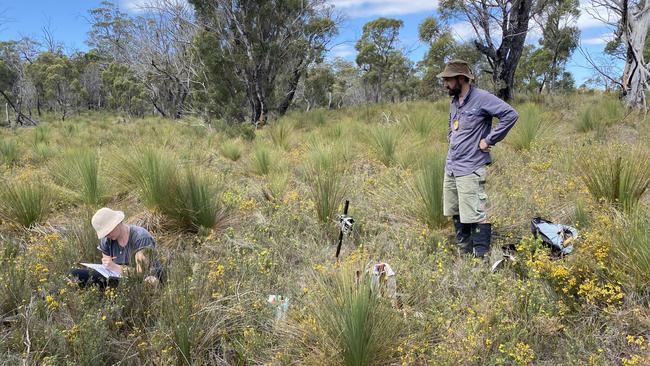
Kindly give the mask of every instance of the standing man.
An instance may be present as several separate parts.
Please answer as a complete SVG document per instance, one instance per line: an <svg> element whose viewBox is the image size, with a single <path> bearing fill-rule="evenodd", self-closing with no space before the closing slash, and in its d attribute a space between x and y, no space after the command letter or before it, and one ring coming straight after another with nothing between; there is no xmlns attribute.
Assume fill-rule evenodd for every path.
<svg viewBox="0 0 650 366"><path fill-rule="evenodd" d="M442 73L438 74L452 99L451 103L448 135L449 147L446 162L443 189L443 210L445 216L452 216L458 244L462 250L482 259L490 250L491 242L491 226L486 215L487 197L485 188L487 167L491 162L490 148L503 139L518 119L518 114L511 106L493 95L472 85L473 76L466 61L460 60L450 60ZM500 121L492 130L492 117L497 117Z"/></svg>

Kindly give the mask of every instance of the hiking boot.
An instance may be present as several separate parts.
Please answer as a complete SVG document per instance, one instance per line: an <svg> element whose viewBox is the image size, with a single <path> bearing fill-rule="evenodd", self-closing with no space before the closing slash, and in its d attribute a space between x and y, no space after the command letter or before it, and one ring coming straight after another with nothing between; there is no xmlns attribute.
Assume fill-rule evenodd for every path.
<svg viewBox="0 0 650 366"><path fill-rule="evenodd" d="M473 253L475 257L482 258L489 253L491 246L491 224L475 224L471 234L471 239L473 246Z"/></svg>
<svg viewBox="0 0 650 366"><path fill-rule="evenodd" d="M453 216L453 221L456 232L456 242L460 250L465 253L472 253L472 240L471 242L472 226L474 224L465 224L461 223L459 215Z"/></svg>

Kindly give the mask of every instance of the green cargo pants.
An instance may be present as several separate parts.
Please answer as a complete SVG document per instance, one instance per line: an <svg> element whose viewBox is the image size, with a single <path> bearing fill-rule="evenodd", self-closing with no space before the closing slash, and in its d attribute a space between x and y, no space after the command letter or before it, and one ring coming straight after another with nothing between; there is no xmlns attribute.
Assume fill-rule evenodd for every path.
<svg viewBox="0 0 650 366"><path fill-rule="evenodd" d="M472 173L464 176L459 177L449 176L445 174L443 185L443 212L445 216L450 216L459 215L461 223L479 223L487 220L487 196L485 188L487 168L484 166L479 168Z"/></svg>

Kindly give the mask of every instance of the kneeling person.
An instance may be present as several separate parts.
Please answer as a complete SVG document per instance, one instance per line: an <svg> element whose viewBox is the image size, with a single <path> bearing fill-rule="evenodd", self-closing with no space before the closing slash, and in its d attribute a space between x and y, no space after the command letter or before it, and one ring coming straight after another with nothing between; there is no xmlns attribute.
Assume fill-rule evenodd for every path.
<svg viewBox="0 0 650 366"><path fill-rule="evenodd" d="M159 262L149 257L144 253L155 251L156 243L154 239L146 229L135 225L124 224L124 213L104 207L98 210L93 217L91 222L101 243L97 247L102 253L102 265L112 271L124 275L134 269L136 273L147 274L145 281L152 284L157 284L160 278L161 270ZM79 269L71 271L72 275L78 278L81 286L85 287L89 282L104 287L109 284L106 278L91 269ZM130 261L133 257L135 268L129 268L134 265Z"/></svg>

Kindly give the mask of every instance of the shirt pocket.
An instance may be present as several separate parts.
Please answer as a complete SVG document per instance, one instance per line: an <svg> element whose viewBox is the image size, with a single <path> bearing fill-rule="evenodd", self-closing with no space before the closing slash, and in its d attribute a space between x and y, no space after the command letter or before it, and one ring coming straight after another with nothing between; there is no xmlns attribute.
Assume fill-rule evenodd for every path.
<svg viewBox="0 0 650 366"><path fill-rule="evenodd" d="M463 111L461 115L461 123L460 130L472 130L481 122L482 118L478 111L473 111L469 110L467 111Z"/></svg>

